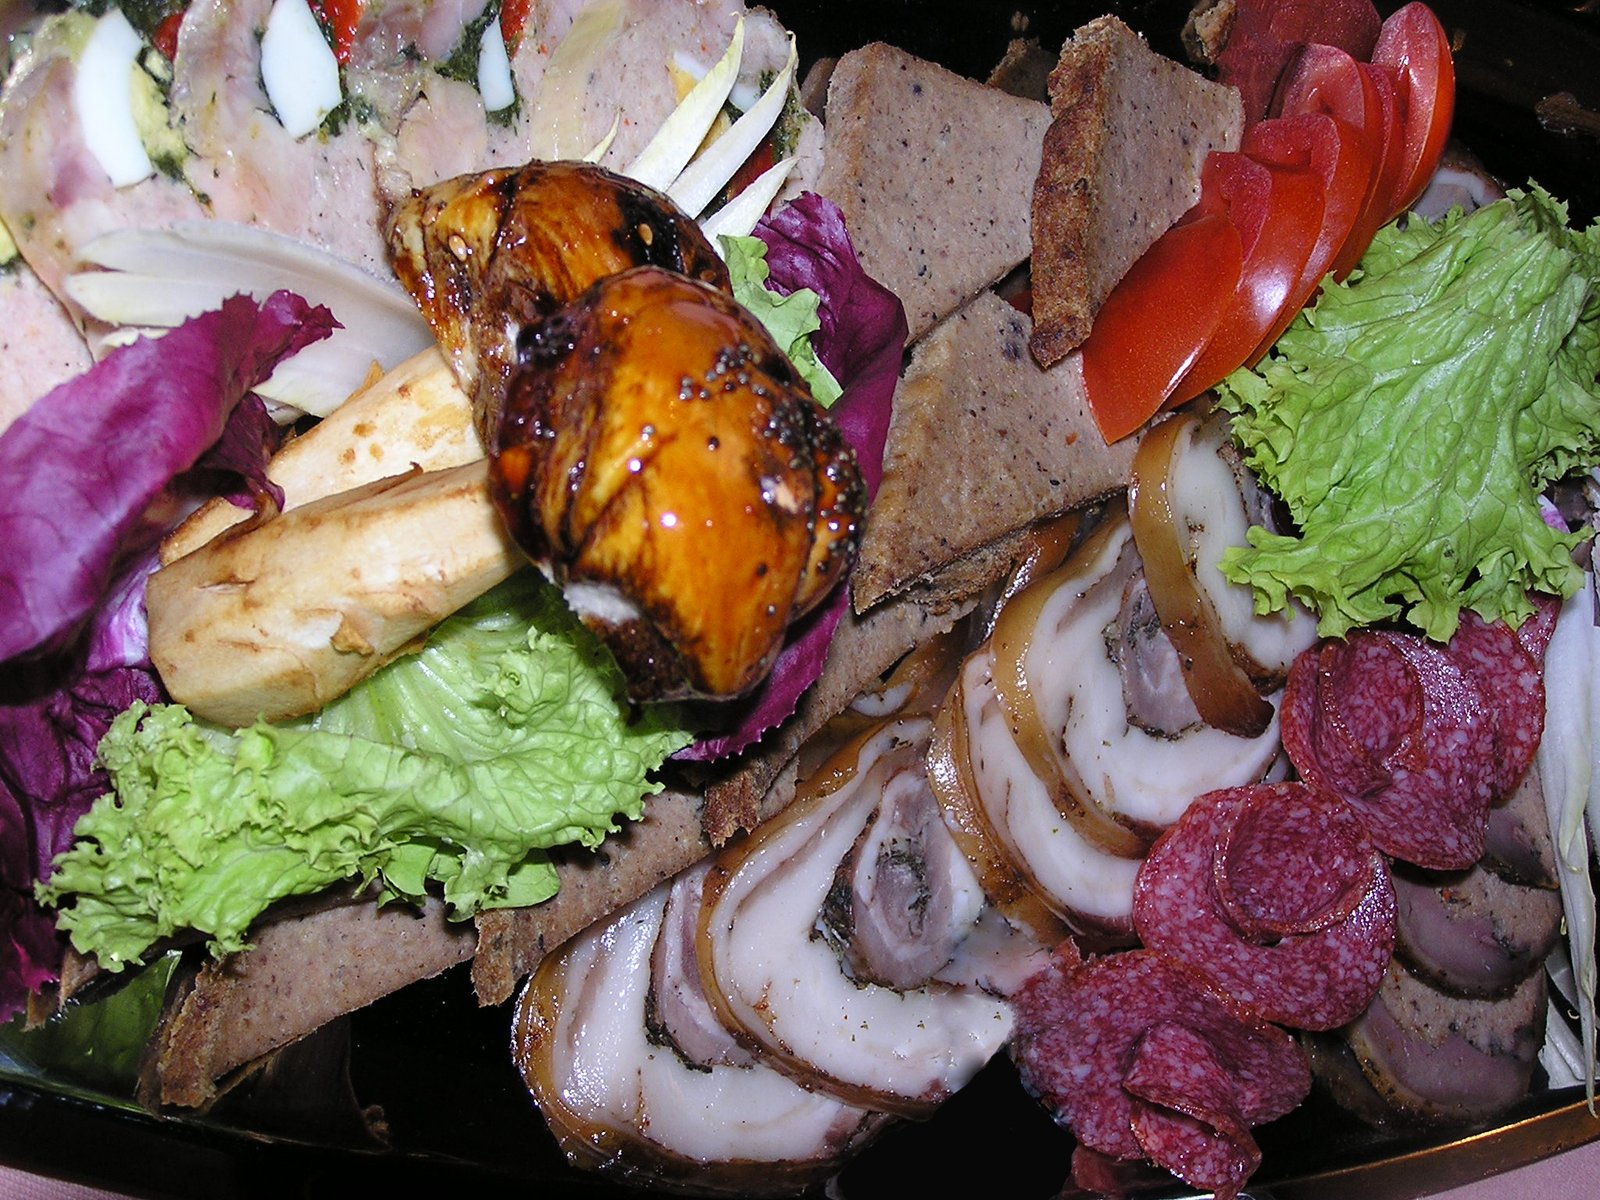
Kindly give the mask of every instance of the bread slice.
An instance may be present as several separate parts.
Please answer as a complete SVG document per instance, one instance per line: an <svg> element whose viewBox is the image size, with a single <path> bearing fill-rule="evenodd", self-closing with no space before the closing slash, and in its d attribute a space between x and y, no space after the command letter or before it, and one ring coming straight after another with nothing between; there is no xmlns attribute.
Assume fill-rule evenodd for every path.
<svg viewBox="0 0 1600 1200"><path fill-rule="evenodd" d="M1029 199L1039 167L1042 142L1051 117L1045 104L1012 96L881 43L845 54L835 68L828 91L825 159L816 189L841 207L863 268L898 295L906 308L911 341L1025 260L1030 253Z"/></svg>
<svg viewBox="0 0 1600 1200"><path fill-rule="evenodd" d="M920 343L896 393L882 482L869 515L852 586L854 607L862 611L1020 527L1091 501L1126 486L1137 438L1108 447L1089 414L1077 357L1050 371L1042 370L1027 353L1032 324L1027 316L988 291L939 326Z"/></svg>
<svg viewBox="0 0 1600 1200"><path fill-rule="evenodd" d="M1084 341L1101 304L1132 263L1199 198L1201 168L1210 151L1237 149L1244 121L1237 90L1213 82L1150 49L1143 38L1115 17L1102 17L1080 28L1066 44L1050 79L1052 121L1043 144L1042 162L1033 194L1033 354L1041 365L1053 366Z"/></svg>

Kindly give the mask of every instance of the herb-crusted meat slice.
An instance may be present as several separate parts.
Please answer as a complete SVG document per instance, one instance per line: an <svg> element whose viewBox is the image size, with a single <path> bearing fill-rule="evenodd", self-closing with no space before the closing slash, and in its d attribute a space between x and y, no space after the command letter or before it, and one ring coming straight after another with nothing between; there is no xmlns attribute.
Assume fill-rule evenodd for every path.
<svg viewBox="0 0 1600 1200"><path fill-rule="evenodd" d="M1210 150L1236 150L1242 131L1242 112L1236 90L1210 81L1150 49L1139 35L1114 17L1102 17L1080 28L1065 45L1049 83L1053 121L1045 137L1041 166L1033 196L1033 353L1042 365L1052 366L1083 341L1104 298L1149 245L1199 199L1201 168Z"/></svg>

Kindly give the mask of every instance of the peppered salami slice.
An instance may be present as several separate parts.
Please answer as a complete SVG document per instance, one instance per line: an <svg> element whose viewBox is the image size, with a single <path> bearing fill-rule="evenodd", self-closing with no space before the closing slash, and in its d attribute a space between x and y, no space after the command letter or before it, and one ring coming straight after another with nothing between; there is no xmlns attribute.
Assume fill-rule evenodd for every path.
<svg viewBox="0 0 1600 1200"><path fill-rule="evenodd" d="M1485 703L1494 741L1494 796L1508 796L1518 785L1531 764L1542 736L1545 699L1541 658L1534 655L1505 622L1486 623L1475 611L1463 610L1457 630L1446 647L1450 655L1470 675Z"/></svg>
<svg viewBox="0 0 1600 1200"><path fill-rule="evenodd" d="M1393 952L1395 902L1386 864L1364 834L1354 814L1337 799L1297 781L1218 790L1199 797L1156 844L1140 870L1135 888L1134 923L1144 945L1184 961L1223 992L1268 1020L1296 1028L1322 1030L1340 1026L1357 1016L1372 999ZM1347 860L1328 886L1307 892L1289 878L1294 863L1285 864L1279 886L1287 899L1264 898L1259 908L1292 911L1321 891L1344 916L1312 932L1287 934L1266 944L1248 938L1230 920L1214 889L1219 849L1226 856L1232 828L1243 812L1253 821L1280 819L1283 826L1329 843L1330 857ZM1341 879L1359 869L1358 901L1351 905ZM1292 852L1294 862L1314 858L1317 847L1303 846ZM1271 880L1261 876L1255 886L1270 889ZM1303 915L1302 924L1318 924Z"/></svg>
<svg viewBox="0 0 1600 1200"><path fill-rule="evenodd" d="M1025 1083L1088 1148L1124 1162L1145 1155L1133 1128L1134 1097L1122 1085L1136 1045L1154 1025L1179 1024L1205 1039L1217 1061L1225 1065L1230 1096L1209 1100L1208 1111L1226 1112L1230 1102L1246 1125L1259 1124L1287 1113L1303 1099L1311 1084L1306 1062L1290 1036L1220 994L1198 974L1162 953L1139 949L1091 961L1078 968L1054 961L1032 977L1013 997L1017 1018L1013 1054Z"/></svg>
<svg viewBox="0 0 1600 1200"><path fill-rule="evenodd" d="M1185 1025L1165 1021L1150 1028L1137 1042L1122 1085L1135 1098L1132 1107L1133 1132L1148 1158L1189 1184L1213 1190L1221 1200L1233 1197L1259 1165L1261 1153L1233 1099L1233 1089L1227 1071L1204 1036Z"/></svg>
<svg viewBox="0 0 1600 1200"><path fill-rule="evenodd" d="M1345 800L1356 810L1376 847L1397 858L1436 870L1468 867L1481 854L1489 804L1495 789L1494 736L1481 692L1465 669L1442 647L1415 636L1384 631L1362 631L1341 642L1326 642L1305 653L1317 655L1310 665L1291 673L1285 707L1295 714L1283 726L1284 746L1302 779Z"/></svg>
<svg viewBox="0 0 1600 1200"><path fill-rule="evenodd" d="M1416 674L1404 655L1386 638L1358 636L1341 643L1326 645L1318 697L1324 726L1319 745L1334 746L1328 735L1336 732L1341 744L1359 754L1362 770L1375 769L1384 786L1393 778L1388 759L1413 729L1424 700ZM1375 790L1370 784L1355 790L1359 794Z"/></svg>
<svg viewBox="0 0 1600 1200"><path fill-rule="evenodd" d="M1389 783L1392 774L1382 759L1404 736L1420 708L1415 679L1401 656L1380 641L1362 639L1349 642L1325 641L1301 653L1292 664L1281 707L1280 735L1290 759L1305 778L1309 767L1320 785L1340 795L1364 795L1378 792ZM1340 699L1357 689L1370 703L1346 708Z"/></svg>
<svg viewBox="0 0 1600 1200"><path fill-rule="evenodd" d="M1263 942L1290 934L1310 933L1342 923L1354 912L1372 885L1374 850L1356 818L1342 802L1306 787L1284 788L1239 788L1233 817L1220 835L1213 855L1211 889L1225 917L1246 940Z"/></svg>

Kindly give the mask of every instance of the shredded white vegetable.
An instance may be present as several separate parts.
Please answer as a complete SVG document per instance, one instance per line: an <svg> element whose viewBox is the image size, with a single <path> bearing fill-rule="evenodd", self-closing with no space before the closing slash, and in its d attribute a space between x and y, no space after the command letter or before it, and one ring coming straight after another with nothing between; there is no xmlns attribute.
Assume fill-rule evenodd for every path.
<svg viewBox="0 0 1600 1200"><path fill-rule="evenodd" d="M1597 971L1595 951L1596 905L1590 873L1590 826L1600 805L1592 800L1600 778L1594 770L1595 751L1600 745L1600 631L1595 624L1594 578L1590 574L1586 586L1564 603L1545 657L1546 714L1544 731L1537 758L1555 848L1570 959L1572 994L1570 998L1579 1015L1581 1042L1577 1048L1576 1075L1584 1081L1590 1108L1594 1108Z"/></svg>
<svg viewBox="0 0 1600 1200"><path fill-rule="evenodd" d="M1557 945L1547 958L1545 966L1554 992L1547 1001L1546 1040L1538 1055L1553 1089L1579 1085L1585 1077L1581 1039L1572 1030L1562 1004L1575 1007L1576 988L1567 948Z"/></svg>
<svg viewBox="0 0 1600 1200"><path fill-rule="evenodd" d="M696 217L725 186L768 134L781 115L797 63L796 41L791 35L787 60L784 67L756 103L684 169L668 189L668 194L690 217Z"/></svg>
<svg viewBox="0 0 1600 1200"><path fill-rule="evenodd" d="M720 113L736 79L744 45L744 25L742 16L736 24L730 44L722 57L690 91L668 117L646 147L622 172L626 175L657 190L667 190L692 158Z"/></svg>
<svg viewBox="0 0 1600 1200"><path fill-rule="evenodd" d="M244 291L259 300L286 288L332 311L343 327L284 363L258 391L275 405L275 414L292 421L301 411L324 416L344 401L365 379L374 361L387 370L433 343L433 335L409 296L394 281L382 280L314 246L269 231L222 221L181 222L168 229L122 229L99 237L83 249L84 263L104 269L80 271L66 280L67 293L93 317L116 327L170 327L219 305L227 297Z"/></svg>
<svg viewBox="0 0 1600 1200"><path fill-rule="evenodd" d="M746 236L751 232L781 188L796 163L796 159L790 158L776 163L714 214L701 222L701 227L713 245L721 252L720 236Z"/></svg>

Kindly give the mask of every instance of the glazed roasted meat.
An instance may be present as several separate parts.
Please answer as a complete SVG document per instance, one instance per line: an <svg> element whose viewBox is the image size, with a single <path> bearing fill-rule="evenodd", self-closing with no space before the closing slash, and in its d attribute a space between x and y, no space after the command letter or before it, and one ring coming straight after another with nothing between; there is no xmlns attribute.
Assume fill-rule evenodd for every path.
<svg viewBox="0 0 1600 1200"><path fill-rule="evenodd" d="M474 420L489 451L495 503L518 544L565 588L569 602L612 647L637 699L738 696L767 674L789 624L811 609L841 579L853 558L867 498L851 450L762 326L730 298L727 269L698 227L660 193L600 168L573 162L538 162L456 178L419 191L392 212L388 236L397 271L429 321L473 407Z"/></svg>
<svg viewBox="0 0 1600 1200"><path fill-rule="evenodd" d="M492 494L515 540L563 584L570 604L612 646L637 697L739 695L765 676L791 622L813 608L848 568L867 500L852 452L763 327L724 293L676 272L642 266L598 282L579 302L524 330L492 453Z"/></svg>
<svg viewBox="0 0 1600 1200"><path fill-rule="evenodd" d="M389 213L388 237L393 267L432 327L464 390L473 399L475 420L486 445L491 445L501 397L516 359L517 332L578 298L597 280L642 264L664 267L728 291L727 268L697 225L660 192L585 162L537 162L462 176L419 190Z"/></svg>

